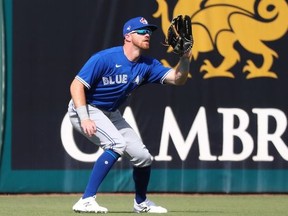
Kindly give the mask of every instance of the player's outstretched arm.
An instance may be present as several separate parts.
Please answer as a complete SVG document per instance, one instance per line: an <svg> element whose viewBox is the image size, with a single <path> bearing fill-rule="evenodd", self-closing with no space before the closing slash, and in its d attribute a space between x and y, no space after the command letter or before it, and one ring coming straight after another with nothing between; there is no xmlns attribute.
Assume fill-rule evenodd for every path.
<svg viewBox="0 0 288 216"><path fill-rule="evenodd" d="M166 77L164 82L167 84L178 85L184 85L186 82L190 68L190 62L189 57L190 59L191 52L189 52L180 57L179 63L178 63L176 68L175 69L171 69L169 73Z"/></svg>
<svg viewBox="0 0 288 216"><path fill-rule="evenodd" d="M171 46L173 48L173 52L180 56L180 60L175 69L171 70L165 80L165 83L170 84L177 85L181 85L185 84L187 79L190 67L190 63L189 59L191 55L191 50L194 43L193 39L191 21L191 17L187 15L179 15L173 19L168 29L167 36L163 45L167 46Z"/></svg>

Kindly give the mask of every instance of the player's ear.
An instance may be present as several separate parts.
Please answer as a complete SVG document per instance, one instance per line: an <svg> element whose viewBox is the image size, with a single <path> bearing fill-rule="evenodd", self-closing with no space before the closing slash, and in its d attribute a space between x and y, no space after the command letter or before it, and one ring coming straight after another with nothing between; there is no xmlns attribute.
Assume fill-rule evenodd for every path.
<svg viewBox="0 0 288 216"><path fill-rule="evenodd" d="M128 42L131 42L131 34L125 34L124 36L124 40Z"/></svg>

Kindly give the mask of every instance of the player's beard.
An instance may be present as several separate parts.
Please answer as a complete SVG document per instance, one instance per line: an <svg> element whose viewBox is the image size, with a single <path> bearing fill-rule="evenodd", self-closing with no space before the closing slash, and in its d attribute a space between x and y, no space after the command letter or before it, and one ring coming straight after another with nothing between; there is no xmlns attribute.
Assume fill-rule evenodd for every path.
<svg viewBox="0 0 288 216"><path fill-rule="evenodd" d="M134 45L143 50L148 50L150 47L150 42L149 38L144 38L141 40L133 40L132 38L132 40L134 44Z"/></svg>
<svg viewBox="0 0 288 216"><path fill-rule="evenodd" d="M144 50L148 50L150 47L150 42L148 41L143 42L141 43L141 47L140 48Z"/></svg>

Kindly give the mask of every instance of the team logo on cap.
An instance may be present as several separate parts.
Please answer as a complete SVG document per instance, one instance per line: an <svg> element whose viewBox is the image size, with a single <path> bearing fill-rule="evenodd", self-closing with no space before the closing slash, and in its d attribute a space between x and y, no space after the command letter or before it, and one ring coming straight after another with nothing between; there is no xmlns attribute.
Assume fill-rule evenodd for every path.
<svg viewBox="0 0 288 216"><path fill-rule="evenodd" d="M145 18L142 17L140 20L140 21L142 24L146 24L147 26L148 22Z"/></svg>

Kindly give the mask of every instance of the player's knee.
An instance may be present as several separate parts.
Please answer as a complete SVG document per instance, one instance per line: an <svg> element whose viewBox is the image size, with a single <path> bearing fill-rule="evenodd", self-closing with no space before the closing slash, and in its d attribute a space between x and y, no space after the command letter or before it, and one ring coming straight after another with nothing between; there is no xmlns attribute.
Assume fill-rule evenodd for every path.
<svg viewBox="0 0 288 216"><path fill-rule="evenodd" d="M121 156L124 154L125 149L125 145L120 143L121 144L118 144L113 146L109 145L111 146L106 146L106 149L110 149L117 153Z"/></svg>
<svg viewBox="0 0 288 216"><path fill-rule="evenodd" d="M126 147L125 140L120 138L116 138L118 139L110 140L109 140L105 142L101 142L101 147L105 150L110 150L108 149L112 150L117 153L121 156L124 154Z"/></svg>
<svg viewBox="0 0 288 216"><path fill-rule="evenodd" d="M152 157L151 155L148 151L142 154L140 155L142 156L132 159L131 162L132 162L134 166L139 167L146 167L151 165L152 163Z"/></svg>

